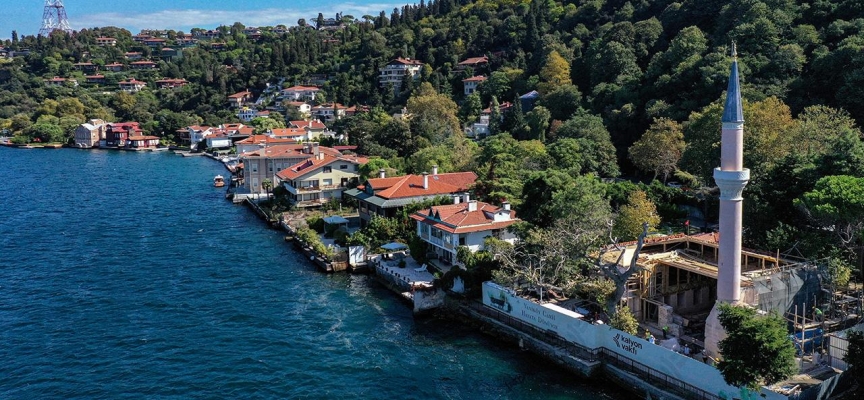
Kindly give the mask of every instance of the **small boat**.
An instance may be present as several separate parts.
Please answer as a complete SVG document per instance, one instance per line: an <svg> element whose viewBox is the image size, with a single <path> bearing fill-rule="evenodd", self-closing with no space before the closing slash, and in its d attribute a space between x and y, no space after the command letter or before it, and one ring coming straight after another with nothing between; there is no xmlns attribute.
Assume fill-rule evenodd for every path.
<svg viewBox="0 0 864 400"><path fill-rule="evenodd" d="M214 178L214 187L224 187L225 185L224 179L223 176L219 175L216 175Z"/></svg>

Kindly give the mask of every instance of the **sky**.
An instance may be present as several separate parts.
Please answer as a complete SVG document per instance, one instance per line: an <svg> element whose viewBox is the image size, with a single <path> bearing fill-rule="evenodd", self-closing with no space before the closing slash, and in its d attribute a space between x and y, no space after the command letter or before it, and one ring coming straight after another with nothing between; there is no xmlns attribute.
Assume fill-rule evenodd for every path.
<svg viewBox="0 0 864 400"><path fill-rule="evenodd" d="M383 9L389 14L394 7L415 2L410 0L280 0L112 0L63 0L70 25L74 29L113 26L124 28L135 34L142 29L172 29L187 32L194 27L212 29L220 25L230 25L238 21L247 26L295 25L298 19L314 20L320 11L326 17L334 17L337 12L360 18L365 15L377 16ZM45 0L0 0L0 39L9 39L14 29L20 36L37 34L41 26Z"/></svg>

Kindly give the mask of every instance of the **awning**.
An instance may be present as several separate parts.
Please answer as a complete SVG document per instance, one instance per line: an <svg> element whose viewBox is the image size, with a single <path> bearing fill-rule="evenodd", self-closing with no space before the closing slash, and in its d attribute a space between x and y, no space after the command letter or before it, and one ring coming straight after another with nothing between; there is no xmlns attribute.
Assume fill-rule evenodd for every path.
<svg viewBox="0 0 864 400"><path fill-rule="evenodd" d="M326 224L334 225L345 224L349 223L349 220L340 216L330 216L323 218L323 220Z"/></svg>
<svg viewBox="0 0 864 400"><path fill-rule="evenodd" d="M409 247L405 244L396 242L392 242L381 246L381 248L390 251L396 251L406 249Z"/></svg>

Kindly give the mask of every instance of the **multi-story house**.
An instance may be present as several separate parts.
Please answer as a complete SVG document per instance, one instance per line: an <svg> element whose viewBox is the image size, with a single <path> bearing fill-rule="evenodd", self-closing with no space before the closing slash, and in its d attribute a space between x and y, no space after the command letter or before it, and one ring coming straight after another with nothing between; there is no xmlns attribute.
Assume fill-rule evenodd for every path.
<svg viewBox="0 0 864 400"><path fill-rule="evenodd" d="M347 107L338 103L326 103L315 106L311 108L311 116L316 119L327 122L332 122L342 118L346 115L346 111Z"/></svg>
<svg viewBox="0 0 864 400"><path fill-rule="evenodd" d="M132 135L127 138L126 145L127 148L137 149L142 148L153 148L158 147L160 140L157 136Z"/></svg>
<svg viewBox="0 0 864 400"><path fill-rule="evenodd" d="M112 37L98 37L96 40L97 45L102 47L111 46L116 46L117 42L117 39Z"/></svg>
<svg viewBox="0 0 864 400"><path fill-rule="evenodd" d="M115 72L119 72L123 71L125 67L123 63L116 63L107 64L103 67L106 71Z"/></svg>
<svg viewBox="0 0 864 400"><path fill-rule="evenodd" d="M462 80L464 87L464 92L465 96L470 95L476 91L479 84L483 83L487 78L484 76L476 76Z"/></svg>
<svg viewBox="0 0 864 400"><path fill-rule="evenodd" d="M358 208L361 219L361 225L368 223L374 215L390 218L395 217L406 205L442 196L451 197L465 192L473 185L478 177L472 172L438 173L436 165L432 170L432 174L410 175L389 178L385 177L383 170L379 172L379 178L370 179L363 185L345 192L346 196L355 198L358 202Z"/></svg>
<svg viewBox="0 0 864 400"><path fill-rule="evenodd" d="M328 147L321 147L315 142L299 144L269 146L250 152L243 153L239 155L240 162L244 163L243 178L243 190L249 193L264 193L262 182L267 178L273 183L277 182L276 173L308 159L315 158L322 152L336 157L342 156L341 152Z"/></svg>
<svg viewBox="0 0 864 400"><path fill-rule="evenodd" d="M163 79L155 81L156 86L161 89L171 89L185 86L189 82L184 79L180 78L181 79L169 79L165 78L167 79Z"/></svg>
<svg viewBox="0 0 864 400"><path fill-rule="evenodd" d="M246 91L239 92L228 96L228 101L230 106L237 108L241 108L248 103L252 101L254 95L250 91L246 90Z"/></svg>
<svg viewBox="0 0 864 400"><path fill-rule="evenodd" d="M124 57L128 60L132 61L139 60L143 58L143 56L141 52L125 52Z"/></svg>
<svg viewBox="0 0 864 400"><path fill-rule="evenodd" d="M341 199L343 192L351 182L355 183L359 177L359 167L367 162L366 158L354 156L337 156L324 152L319 151L315 156L278 172L276 176L280 184L289 192L289 198L295 207L313 207L320 206L332 199Z"/></svg>
<svg viewBox="0 0 864 400"><path fill-rule="evenodd" d="M316 140L327 131L327 126L319 120L310 120L308 121L289 121L289 128L303 129L306 133L306 140L314 141Z"/></svg>
<svg viewBox="0 0 864 400"><path fill-rule="evenodd" d="M253 135L234 143L237 154L239 154L256 151L267 147L281 145L297 144L298 140L291 138L274 137L267 135Z"/></svg>
<svg viewBox="0 0 864 400"><path fill-rule="evenodd" d="M467 194L462 197L458 196L454 197L454 204L433 207L415 212L410 217L417 222L417 233L421 240L427 242L438 259L448 264L457 264L457 248L464 245L472 252L483 250L485 239L491 237L506 241L512 244L517 240L517 236L507 228L519 221L509 203L505 202L499 207L469 199Z"/></svg>
<svg viewBox="0 0 864 400"><path fill-rule="evenodd" d="M97 75L91 75L85 76L85 82L89 84L102 84L106 82L105 76L100 74L95 74Z"/></svg>
<svg viewBox="0 0 864 400"><path fill-rule="evenodd" d="M45 82L46 86L65 86L69 85L74 86L78 86L77 80L72 78L64 78L56 76L50 79L46 79Z"/></svg>
<svg viewBox="0 0 864 400"><path fill-rule="evenodd" d="M75 146L81 148L89 148L98 147L106 132L106 122L100 119L92 119L85 123L81 124L74 130Z"/></svg>
<svg viewBox="0 0 864 400"><path fill-rule="evenodd" d="M95 72L98 68L99 67L95 64L88 62L79 62L81 63L77 63L73 64L73 67L77 70L81 71L85 73L91 73Z"/></svg>
<svg viewBox="0 0 864 400"><path fill-rule="evenodd" d="M105 134L104 145L100 140L100 147L125 147L130 136L142 136L142 131L138 122L125 122L121 123L108 123L106 129Z"/></svg>
<svg viewBox="0 0 864 400"><path fill-rule="evenodd" d="M382 68L380 70L379 81L380 87L385 87L391 84L395 89L399 89L403 80L407 76L413 79L419 78L420 69L422 69L423 63L416 60L397 58L390 62Z"/></svg>
<svg viewBox="0 0 864 400"><path fill-rule="evenodd" d="M282 89L279 96L290 101L315 101L317 95L320 91L319 87L311 86L293 86L288 88Z"/></svg>
<svg viewBox="0 0 864 400"><path fill-rule="evenodd" d="M475 57L469 58L461 62L459 62L455 68L457 70L463 70L467 68L472 68L476 70L477 69L487 66L489 61L487 56L483 56L481 57Z"/></svg>
<svg viewBox="0 0 864 400"><path fill-rule="evenodd" d="M131 69L136 70L144 70L153 69L157 68L157 64L155 62L151 61L134 61L129 64Z"/></svg>
<svg viewBox="0 0 864 400"><path fill-rule="evenodd" d="M141 90L146 86L146 82L141 81L131 78L131 79L124 81L118 83L120 90L128 92L137 92Z"/></svg>

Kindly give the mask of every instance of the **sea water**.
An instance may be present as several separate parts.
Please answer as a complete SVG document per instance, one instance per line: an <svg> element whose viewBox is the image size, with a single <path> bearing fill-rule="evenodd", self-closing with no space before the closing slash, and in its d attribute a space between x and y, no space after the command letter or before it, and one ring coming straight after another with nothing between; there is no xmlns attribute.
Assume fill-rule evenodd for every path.
<svg viewBox="0 0 864 400"><path fill-rule="evenodd" d="M0 206L0 399L75 398L231 398L561 399L628 398L603 382L580 379L542 359L450 321L435 318L415 319L407 305L366 275L320 273L245 207L225 201L225 190L212 187L213 176L227 173L217 161L202 157L185 158L169 153L130 152L101 150L0 148Z"/></svg>

